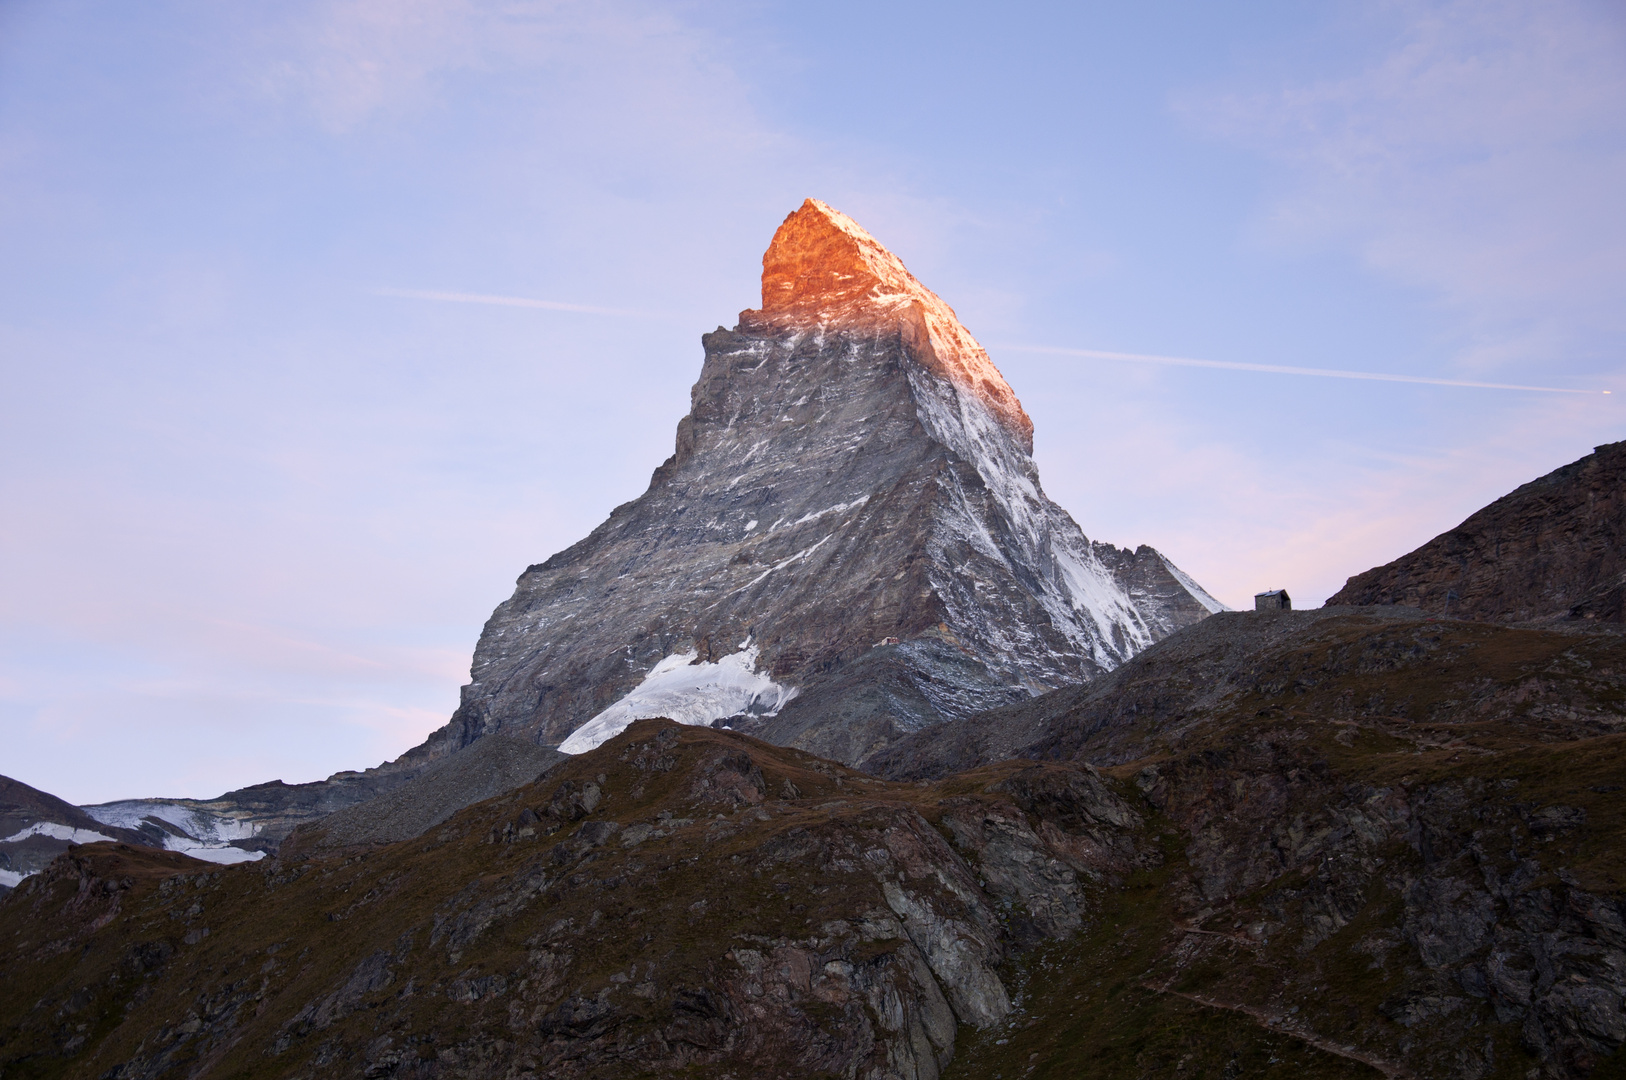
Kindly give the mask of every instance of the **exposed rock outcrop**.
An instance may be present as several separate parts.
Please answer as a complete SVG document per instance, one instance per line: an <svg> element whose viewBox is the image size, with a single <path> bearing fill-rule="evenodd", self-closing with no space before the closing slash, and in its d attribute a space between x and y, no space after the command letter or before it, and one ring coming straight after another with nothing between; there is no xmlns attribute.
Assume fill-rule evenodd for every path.
<svg viewBox="0 0 1626 1080"><path fill-rule="evenodd" d="M1626 588L1626 441L1597 447L1594 453L1524 485L1469 517L1460 525L1397 560L1355 576L1327 603L1338 605L1404 604L1457 618L1512 623L1566 618L1619 624L1623 618L1623 592Z"/></svg>

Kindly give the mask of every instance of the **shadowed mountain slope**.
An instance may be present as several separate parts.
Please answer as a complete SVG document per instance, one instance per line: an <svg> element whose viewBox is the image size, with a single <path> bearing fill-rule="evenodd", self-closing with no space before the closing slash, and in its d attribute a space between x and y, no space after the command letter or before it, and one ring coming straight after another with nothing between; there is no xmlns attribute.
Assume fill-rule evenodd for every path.
<svg viewBox="0 0 1626 1080"><path fill-rule="evenodd" d="M1085 880L1113 881L1155 855L1131 835L1140 820L1118 789L1086 770L1019 765L993 770L943 791L883 783L833 763L730 733L649 720L504 797L471 807L415 841L322 857L324 826L297 829L275 861L219 870L169 854L106 844L76 848L0 905L0 1071L73 1076L551 1076L701 1075L939 1077L961 1032L1007 1026L1015 1006L997 970L1012 948L1073 933L1090 907ZM1021 806L1044 800L1058 824L1044 840L1027 827Z"/></svg>
<svg viewBox="0 0 1626 1080"><path fill-rule="evenodd" d="M1428 617L1412 608L1325 608L1300 611L1222 613L1162 641L1095 682L1066 688L940 726L927 733L896 742L866 763L866 770L895 780L939 777L1011 758L1068 759L1086 752L1096 764L1114 763L1144 754L1146 733L1179 728L1223 710L1234 695L1257 683L1281 649L1294 650L1305 635L1329 619L1354 619L1356 625L1381 626L1419 622Z"/></svg>
<svg viewBox="0 0 1626 1080"><path fill-rule="evenodd" d="M1159 643L1093 686L1058 691L1022 706L951 724L890 746L870 766L895 780L937 777L1024 755L1132 778L1144 801L1175 833L1188 876L1133 917L1148 919L1161 901L1183 940L1161 959L1178 956L1178 976L1143 979L1141 988L1280 1024L1297 1022L1303 1037L1358 1050L1393 1076L1586 1076L1618 1057L1626 1028L1626 806L1626 636L1595 629L1542 630L1433 619L1392 607L1220 616ZM1392 1022L1354 1038L1363 1008ZM1021 1055L986 1046L981 1060L1017 1066ZM1066 950L1067 963L1089 968L1088 953Z"/></svg>
<svg viewBox="0 0 1626 1080"><path fill-rule="evenodd" d="M1626 612L1626 441L1597 447L1594 453L1522 486L1469 517L1465 522L1399 559L1350 578L1343 589L1327 601L1329 605L1405 604L1452 617L1509 623L1568 618L1620 624Z"/></svg>
<svg viewBox="0 0 1626 1080"><path fill-rule="evenodd" d="M360 803L336 811L320 819L323 845L337 847L394 842L420 835L470 805L502 794L531 781L567 756L526 741L499 735L479 741L465 751L440 759L401 786Z"/></svg>

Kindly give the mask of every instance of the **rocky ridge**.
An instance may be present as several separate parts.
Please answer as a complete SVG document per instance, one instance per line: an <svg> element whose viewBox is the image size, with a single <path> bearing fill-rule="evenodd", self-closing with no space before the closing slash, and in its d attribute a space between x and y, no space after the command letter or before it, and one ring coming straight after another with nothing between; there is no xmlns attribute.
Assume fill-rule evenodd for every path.
<svg viewBox="0 0 1626 1080"><path fill-rule="evenodd" d="M425 755L410 753L382 768L337 773L325 780L291 785L277 780L227 792L214 799L134 799L87 805L79 809L104 825L138 830L160 846L189 853L206 860L229 862L260 857L300 824L318 820L338 810L392 791L425 771L430 763Z"/></svg>
<svg viewBox="0 0 1626 1080"><path fill-rule="evenodd" d="M1459 618L1511 623L1565 618L1619 624L1626 613L1626 441L1598 446L1594 453L1522 486L1467 518L1462 524L1393 562L1355 576L1327 603L1343 605L1404 604Z"/></svg>
<svg viewBox="0 0 1626 1080"><path fill-rule="evenodd" d="M558 756L552 751L530 745L513 745L503 741L501 762L483 753L468 768L430 761L421 753L410 753L385 768L339 773L323 781L288 786L280 780L227 792L215 799L131 799L78 807L7 777L0 777L0 892L39 871L73 844L110 840L182 853L206 861L224 864L260 859L297 826L388 795L407 785L408 793L379 803L363 815L367 835L392 836L408 822L419 823L416 832L473 802L530 778Z"/></svg>

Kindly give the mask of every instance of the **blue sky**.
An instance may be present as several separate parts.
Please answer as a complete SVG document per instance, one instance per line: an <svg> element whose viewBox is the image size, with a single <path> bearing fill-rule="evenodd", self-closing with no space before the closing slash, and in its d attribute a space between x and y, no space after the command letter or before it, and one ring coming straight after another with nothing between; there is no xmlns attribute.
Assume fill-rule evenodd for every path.
<svg viewBox="0 0 1626 1080"><path fill-rule="evenodd" d="M1499 495L1626 432L1626 215L1626 15L1609 2L1118 4L461 3L450 0L115 4L9 0L0 14L0 543L0 771L78 802L153 794L205 796L275 776L298 782L395 756L447 718L481 624L523 568L583 536L665 459L702 356L698 336L756 303L761 253L780 218L811 194L855 216L947 300L991 352L1033 417L1044 485L1095 540L1155 545L1233 606L1272 586L1318 604L1350 575L1410 549ZM1555 387L1558 394L1347 380L1092 358L1038 349L1069 349ZM600 311L424 300L412 291L527 298Z"/></svg>

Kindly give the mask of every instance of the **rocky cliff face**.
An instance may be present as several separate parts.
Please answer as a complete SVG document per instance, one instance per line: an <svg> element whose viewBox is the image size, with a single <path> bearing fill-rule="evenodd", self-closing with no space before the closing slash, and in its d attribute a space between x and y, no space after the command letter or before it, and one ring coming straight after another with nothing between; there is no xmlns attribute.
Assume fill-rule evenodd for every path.
<svg viewBox="0 0 1626 1080"><path fill-rule="evenodd" d="M1090 543L1067 514L1044 496L1031 456L1032 425L1011 389L951 310L851 219L811 199L783 223L764 258L762 309L742 313L738 327L705 335L706 358L672 457L656 471L649 489L575 546L528 570L485 627L459 711L428 747L443 754L498 730L580 753L641 716L664 715L689 723L727 722L767 738L856 763L903 732L1097 675L1220 606L1151 548L1130 552Z"/></svg>
<svg viewBox="0 0 1626 1080"><path fill-rule="evenodd" d="M1626 613L1626 442L1602 445L1592 454L1525 485L1472 515L1463 523L1396 561L1355 576L1327 603L1340 605L1404 604L1461 618L1500 622L1519 622L1563 618L1620 623Z"/></svg>

